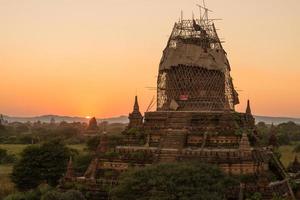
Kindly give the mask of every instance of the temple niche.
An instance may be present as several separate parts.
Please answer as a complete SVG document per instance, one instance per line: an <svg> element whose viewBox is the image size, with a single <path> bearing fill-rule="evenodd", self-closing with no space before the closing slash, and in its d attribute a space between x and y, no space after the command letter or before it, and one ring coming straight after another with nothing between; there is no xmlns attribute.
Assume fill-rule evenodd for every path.
<svg viewBox="0 0 300 200"><path fill-rule="evenodd" d="M203 9L205 15L199 19L181 19L175 23L166 47L163 52L158 70L157 87L157 107L155 111L147 112L142 115L140 111L137 96L135 98L133 110L129 115L129 125L123 133L124 141L113 148L108 148L109 139L106 135L101 141L93 159L84 176L75 180L93 183L95 187L101 188L100 182L105 185L109 180L113 184L117 184L119 175L128 169L161 163L195 161L217 165L226 173L233 176L253 177L253 181L242 184L238 188L233 188L225 195L229 199L241 199L241 194L247 193L261 192L264 199L271 199L273 194L288 197L293 197L284 167L269 147L262 147L251 142L249 138L256 138L255 122L250 105L248 100L245 112L235 112L235 107L239 102L238 94L235 89L231 75L231 67L221 41L217 33L214 21L208 18L207 9ZM113 172L111 176L106 175L106 171ZM272 182L275 176L278 181ZM96 125L89 125L89 127L96 127Z"/></svg>

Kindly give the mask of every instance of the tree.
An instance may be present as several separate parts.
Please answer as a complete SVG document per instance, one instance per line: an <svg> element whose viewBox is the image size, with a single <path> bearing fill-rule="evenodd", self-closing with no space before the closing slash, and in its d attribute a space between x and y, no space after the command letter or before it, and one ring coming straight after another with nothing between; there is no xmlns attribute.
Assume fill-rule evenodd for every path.
<svg viewBox="0 0 300 200"><path fill-rule="evenodd" d="M85 198L82 193L76 190L68 190L67 192L63 193L59 192L55 190L48 192L40 198L42 199L40 200L85 200Z"/></svg>
<svg viewBox="0 0 300 200"><path fill-rule="evenodd" d="M0 147L0 164L4 164L13 163L16 159L15 155L8 154L6 149L1 149Z"/></svg>
<svg viewBox="0 0 300 200"><path fill-rule="evenodd" d="M145 167L144 169L139 169L130 171L121 176L120 184L112 190L112 199L117 200L133 199L140 200L175 200L180 199L185 200L220 200L224 199L225 189L239 183L237 181L229 177L222 172L215 166L206 165L197 163L175 163L173 164L162 164L154 166Z"/></svg>
<svg viewBox="0 0 300 200"><path fill-rule="evenodd" d="M98 145L100 140L100 136L95 136L90 138L89 138L86 143L86 145L88 149L88 150L92 151L96 151Z"/></svg>
<svg viewBox="0 0 300 200"><path fill-rule="evenodd" d="M82 193L76 190L68 190L67 192L63 193L62 198L62 200L85 200L85 198Z"/></svg>
<svg viewBox="0 0 300 200"><path fill-rule="evenodd" d="M88 167L92 160L93 156L90 154L81 154L83 155L79 155L75 157L74 164L74 168L77 173L84 174L84 173Z"/></svg>
<svg viewBox="0 0 300 200"><path fill-rule="evenodd" d="M48 192L40 198L42 199L40 200L62 200L62 194L59 192L55 190Z"/></svg>
<svg viewBox="0 0 300 200"><path fill-rule="evenodd" d="M300 144L296 145L296 146L293 150L294 153L299 153L300 151Z"/></svg>
<svg viewBox="0 0 300 200"><path fill-rule="evenodd" d="M12 179L13 181L19 189L24 190L35 188L35 187L44 182L47 182L50 186L55 186L66 170L68 160L72 152L61 142L56 140L45 143L40 146L30 146L24 149L21 155L21 159L14 165L12 175Z"/></svg>

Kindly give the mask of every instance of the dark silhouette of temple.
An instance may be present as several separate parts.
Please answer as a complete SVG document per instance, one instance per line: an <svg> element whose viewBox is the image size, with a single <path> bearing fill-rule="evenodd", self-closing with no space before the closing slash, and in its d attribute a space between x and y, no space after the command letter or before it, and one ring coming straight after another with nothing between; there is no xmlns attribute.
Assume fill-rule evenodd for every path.
<svg viewBox="0 0 300 200"><path fill-rule="evenodd" d="M129 129L132 128L141 128L143 125L143 117L139 109L138 98L136 95L135 98L133 110L129 115L129 123L128 127Z"/></svg>

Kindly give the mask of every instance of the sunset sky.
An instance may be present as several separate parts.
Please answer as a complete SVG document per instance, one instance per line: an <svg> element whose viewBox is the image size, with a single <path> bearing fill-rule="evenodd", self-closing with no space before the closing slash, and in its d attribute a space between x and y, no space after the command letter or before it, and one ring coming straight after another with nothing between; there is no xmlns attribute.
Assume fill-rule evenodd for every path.
<svg viewBox="0 0 300 200"><path fill-rule="evenodd" d="M142 113L143 113L156 92L146 87L156 87L156 77L161 56L173 26L180 16L180 10L184 11L184 18L191 18L193 11L197 16L196 0L0 0L0 113L15 116L30 116L48 114L79 116L111 117L127 114L132 110L134 96L138 94ZM206 0L208 7L214 11L211 15L212 18L223 18L216 23L221 38L226 41L224 46L231 64L235 87L239 90L241 104L237 107L237 111L244 111L247 98L251 100L253 113L257 115L300 117L300 0Z"/></svg>

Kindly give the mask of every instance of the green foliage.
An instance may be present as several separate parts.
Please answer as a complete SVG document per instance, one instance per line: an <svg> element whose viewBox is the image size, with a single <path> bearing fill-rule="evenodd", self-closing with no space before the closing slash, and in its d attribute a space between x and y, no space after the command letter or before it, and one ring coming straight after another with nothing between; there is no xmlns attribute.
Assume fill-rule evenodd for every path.
<svg viewBox="0 0 300 200"><path fill-rule="evenodd" d="M18 192L10 195L3 199L6 200L40 200L42 195L53 189L47 185L40 185L40 186L33 190L32 190L25 192Z"/></svg>
<svg viewBox="0 0 300 200"><path fill-rule="evenodd" d="M103 175L106 179L111 179L116 178L119 174L117 171L113 170L106 170Z"/></svg>
<svg viewBox="0 0 300 200"><path fill-rule="evenodd" d="M248 175L244 174L246 175L242 175L238 177L239 180L244 183L250 183L255 182L257 178L256 177L255 175Z"/></svg>
<svg viewBox="0 0 300 200"><path fill-rule="evenodd" d="M123 155L123 158L125 158L133 162L133 163L136 162L144 162L153 160L153 155L151 154L147 154L146 152L140 151L135 151L137 152L133 152Z"/></svg>
<svg viewBox="0 0 300 200"><path fill-rule="evenodd" d="M10 154L8 154L6 149L1 149L0 147L0 164L7 164L12 163L16 161L16 157L14 155Z"/></svg>
<svg viewBox="0 0 300 200"><path fill-rule="evenodd" d="M124 139L122 135L108 135L108 142L109 140L108 144L110 148L114 148L114 147L123 143L123 139Z"/></svg>
<svg viewBox="0 0 300 200"><path fill-rule="evenodd" d="M279 145L289 145L291 143L291 139L289 134L284 132L285 133L281 133L277 135L277 137Z"/></svg>
<svg viewBox="0 0 300 200"><path fill-rule="evenodd" d="M10 195L3 199L6 200L27 200L28 198L27 199L24 193L15 193Z"/></svg>
<svg viewBox="0 0 300 200"><path fill-rule="evenodd" d="M86 143L87 149L90 151L96 151L98 145L100 140L100 136L95 136L90 138L89 138Z"/></svg>
<svg viewBox="0 0 300 200"><path fill-rule="evenodd" d="M238 136L242 136L243 132L243 130L242 129L238 129L235 131L235 135Z"/></svg>
<svg viewBox="0 0 300 200"><path fill-rule="evenodd" d="M59 192L55 190L48 192L40 198L42 199L40 200L85 200L85 198L82 193L76 190L68 190L67 192L63 193Z"/></svg>
<svg viewBox="0 0 300 200"><path fill-rule="evenodd" d="M280 151L278 149L274 149L273 152L277 159L280 160L282 156Z"/></svg>
<svg viewBox="0 0 300 200"><path fill-rule="evenodd" d="M139 134L139 129L137 128L131 128L125 132L127 133L125 134L134 136L138 134Z"/></svg>
<svg viewBox="0 0 300 200"><path fill-rule="evenodd" d="M41 197L41 200L61 200L61 196L62 196L60 192L53 190L54 191L50 191L46 193L46 194Z"/></svg>
<svg viewBox="0 0 300 200"><path fill-rule="evenodd" d="M300 141L300 125L296 124L293 122L286 122L288 123L283 123L278 125L275 130L276 130L278 139L278 143L281 145L287 145L291 143L291 141Z"/></svg>
<svg viewBox="0 0 300 200"><path fill-rule="evenodd" d="M150 166L142 169L132 170L126 173L121 176L120 184L112 190L112 196L114 200L125 200L129 199L144 200L171 200L175 199L204 200L223 200L226 187L229 187L239 183L238 182L222 173L217 167L196 163L175 163L171 164L162 164L154 166Z"/></svg>
<svg viewBox="0 0 300 200"><path fill-rule="evenodd" d="M60 192L53 188L48 186L49 185L41 185L35 189L25 192L18 192L10 195L3 199L6 200L85 200L85 199L82 193L76 190L69 190L65 192Z"/></svg>
<svg viewBox="0 0 300 200"><path fill-rule="evenodd" d="M141 151L136 151L138 152L134 152L130 154L131 158L131 159L136 160L145 160L146 158L146 157L145 153Z"/></svg>
<svg viewBox="0 0 300 200"><path fill-rule="evenodd" d="M73 165L74 163L74 169L77 173L82 174L83 174L88 167L92 159L92 155L90 154L84 154L76 156Z"/></svg>
<svg viewBox="0 0 300 200"><path fill-rule="evenodd" d="M81 191L83 191L87 190L88 186L87 185L83 183L71 182L66 182L63 184L63 188L66 189L73 189Z"/></svg>
<svg viewBox="0 0 300 200"><path fill-rule="evenodd" d="M257 192L253 194L249 197L247 198L245 199L247 200L261 200L262 198L262 197L261 193Z"/></svg>
<svg viewBox="0 0 300 200"><path fill-rule="evenodd" d="M274 194L273 195L272 200L287 200L287 199L278 195Z"/></svg>
<svg viewBox="0 0 300 200"><path fill-rule="evenodd" d="M294 153L300 153L300 144L298 144L293 150Z"/></svg>
<svg viewBox="0 0 300 200"><path fill-rule="evenodd" d="M29 144L42 142L51 140L57 138L61 139L70 143L75 144L84 142L82 138L79 133L84 127L84 125L80 123L63 123L59 126L54 124L40 123L12 123L5 126L6 129L0 130L0 143L11 144Z"/></svg>
<svg viewBox="0 0 300 200"><path fill-rule="evenodd" d="M82 193L76 190L68 190L68 191L62 194L62 198L60 199L65 200L85 200L85 198Z"/></svg>
<svg viewBox="0 0 300 200"><path fill-rule="evenodd" d="M280 146L284 145L288 145L293 141L300 141L300 125L293 123L295 122L290 122L282 123L276 126L273 126L267 125L263 122L259 122L256 126L256 128L259 134L260 139L260 143L263 145L268 145L271 131L275 133L277 138L277 141Z"/></svg>
<svg viewBox="0 0 300 200"><path fill-rule="evenodd" d="M13 181L19 189L24 190L34 188L43 182L47 182L50 185L55 186L66 170L67 163L71 153L70 149L65 146L64 144L57 140L56 140L45 143L40 146L29 146L22 152L20 161L14 165L13 169L12 178Z"/></svg>
<svg viewBox="0 0 300 200"><path fill-rule="evenodd" d="M103 155L104 158L109 159L114 159L119 157L119 153L111 151L107 152Z"/></svg>

